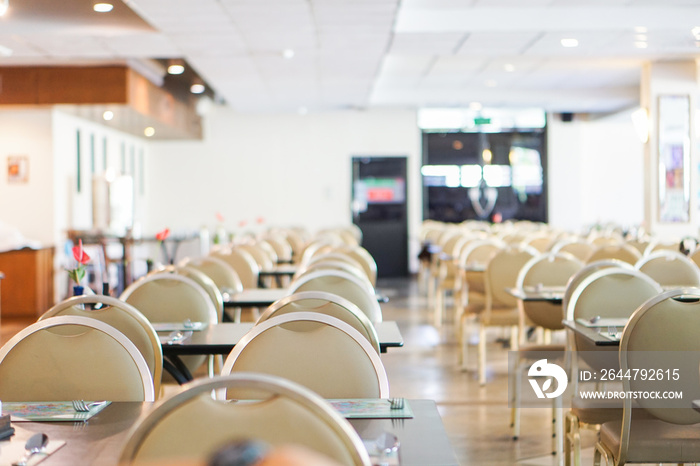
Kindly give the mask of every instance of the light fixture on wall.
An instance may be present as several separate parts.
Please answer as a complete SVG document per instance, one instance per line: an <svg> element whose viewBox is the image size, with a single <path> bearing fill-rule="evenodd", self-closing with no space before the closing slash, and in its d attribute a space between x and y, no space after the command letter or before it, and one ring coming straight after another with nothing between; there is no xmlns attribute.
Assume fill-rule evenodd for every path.
<svg viewBox="0 0 700 466"><path fill-rule="evenodd" d="M634 128L639 138L642 143L647 143L649 139L650 128L649 113L647 108L641 107L632 112L631 116Z"/></svg>
<svg viewBox="0 0 700 466"><path fill-rule="evenodd" d="M9 8L9 0L0 0L0 17L4 15L6 15L5 14Z"/></svg>

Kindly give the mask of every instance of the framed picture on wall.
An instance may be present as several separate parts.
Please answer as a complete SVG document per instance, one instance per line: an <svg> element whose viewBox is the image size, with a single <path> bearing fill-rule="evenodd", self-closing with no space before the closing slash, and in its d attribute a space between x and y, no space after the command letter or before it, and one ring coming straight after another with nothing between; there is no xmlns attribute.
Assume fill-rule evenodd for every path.
<svg viewBox="0 0 700 466"><path fill-rule="evenodd" d="M28 183L29 165L28 156L24 155L12 155L8 157L8 183Z"/></svg>
<svg viewBox="0 0 700 466"><path fill-rule="evenodd" d="M661 95L658 102L659 199L659 221L673 223L678 222L683 223L689 221L690 205L690 100L688 95Z"/></svg>

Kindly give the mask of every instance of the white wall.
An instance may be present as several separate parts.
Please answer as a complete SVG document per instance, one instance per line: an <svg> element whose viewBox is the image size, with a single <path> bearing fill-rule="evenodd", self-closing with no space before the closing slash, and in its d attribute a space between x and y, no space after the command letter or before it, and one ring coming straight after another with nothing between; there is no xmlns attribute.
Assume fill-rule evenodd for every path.
<svg viewBox="0 0 700 466"><path fill-rule="evenodd" d="M610 222L624 226L642 225L644 221L644 165L643 146L635 132L629 112L625 111L611 116L594 120L576 120L566 123L550 117L548 123L549 197L549 220L553 226L576 231L593 224Z"/></svg>
<svg viewBox="0 0 700 466"><path fill-rule="evenodd" d="M353 111L304 115L242 116L225 107L215 107L205 119L205 141L152 142L147 165L148 215L143 231L155 232L167 226L173 229L191 229L204 225L213 228L216 223L215 216L218 211L225 217L227 230L237 231L240 220L252 225L258 217L264 217L266 225L284 226L301 225L313 231L326 227L349 224L351 220L351 161L353 156L409 156L409 219L412 238L417 236L417 228L421 221L419 168L420 160L420 133L416 125L416 114L411 111Z"/></svg>
<svg viewBox="0 0 700 466"><path fill-rule="evenodd" d="M54 244L53 222L54 218L53 193L53 160L51 134L51 113L45 109L13 109L0 112L0 142L2 140L0 158L0 221L18 229L26 239L38 241L46 245ZM8 165L8 156L26 155L29 162L29 174L27 183L8 183L7 169Z"/></svg>

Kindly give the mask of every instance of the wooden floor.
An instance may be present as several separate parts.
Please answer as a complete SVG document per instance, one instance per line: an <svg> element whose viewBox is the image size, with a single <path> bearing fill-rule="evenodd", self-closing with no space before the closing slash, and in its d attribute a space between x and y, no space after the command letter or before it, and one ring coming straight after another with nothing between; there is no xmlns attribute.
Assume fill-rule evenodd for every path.
<svg viewBox="0 0 700 466"><path fill-rule="evenodd" d="M457 364L457 346L455 342L453 326L449 323L438 329L431 325L432 315L425 296L419 292L416 282L411 279L381 280L377 288L391 300L382 306L384 319L398 321L405 343L404 348L391 348L382 358L389 376L392 397L436 399L447 432L460 463L466 465L551 465L556 463L551 454L551 412L547 409L523 409L522 432L519 441L513 441L509 423L510 412L507 401L507 351L493 337L488 349L489 366L488 383L483 388L479 385L474 371L462 371ZM6 319L0 321L0 342L4 342L30 322ZM593 433L586 433L583 465L591 465ZM470 366L475 367L473 359Z"/></svg>

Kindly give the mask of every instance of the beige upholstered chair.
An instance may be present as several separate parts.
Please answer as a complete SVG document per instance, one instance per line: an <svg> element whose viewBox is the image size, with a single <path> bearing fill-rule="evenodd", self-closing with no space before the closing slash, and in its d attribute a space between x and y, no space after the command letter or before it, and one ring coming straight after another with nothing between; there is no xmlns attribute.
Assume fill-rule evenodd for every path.
<svg viewBox="0 0 700 466"><path fill-rule="evenodd" d="M275 446L294 444L301 445L327 456L342 465L355 466L370 466L370 460L361 439L349 423L329 404L315 393L291 381L269 375L246 373L197 381L188 385L187 389L167 400L149 413L131 433L121 455L119 463L136 465L167 464L182 461L203 464L220 448L229 442L239 440L259 440ZM233 402L213 400L210 393L221 389L250 390L263 395L262 399Z"/></svg>
<svg viewBox="0 0 700 466"><path fill-rule="evenodd" d="M566 311L572 294L577 287L586 277L599 270L610 267L625 268L630 270L634 269L634 265L615 259L608 259L589 263L588 263L569 279L567 283L562 303L562 307ZM571 317L568 315L567 319Z"/></svg>
<svg viewBox="0 0 700 466"><path fill-rule="evenodd" d="M700 398L700 379L698 369L700 362L700 341L696 332L700 325L700 288L687 288L669 291L647 300L631 317L622 334L619 351L620 370L622 374L639 370L658 369L664 371L664 377L622 377L623 392L662 392L672 391L682 393L682 398L661 400L639 397L634 401L652 417L641 419L632 416L633 400L625 397L622 416L601 426L600 437L595 450L594 464L600 464L601 456L605 458L606 464L621 465L629 463L696 463L700 461L700 414L692 408L692 401Z"/></svg>
<svg viewBox="0 0 700 466"><path fill-rule="evenodd" d="M608 267L600 269L588 275L580 281L571 294L565 309L567 320L614 317L623 318L629 317L644 302L662 292L661 286L648 276L636 270L626 267ZM572 409L566 414L565 429L565 458L570 458L572 450L575 464L580 464L580 427L595 427L608 421L620 418L622 405L618 400L606 400L605 408L601 409L599 400L587 400L575 395L572 400ZM599 359L593 356L603 351L617 351L617 347L596 347L588 340L577 335L570 339L570 348L575 351L572 361L574 367L580 367L585 364L596 370L603 368Z"/></svg>
<svg viewBox="0 0 700 466"><path fill-rule="evenodd" d="M520 318L516 298L506 292L506 288L514 288L521 268L532 258L539 254L535 249L528 246L510 246L494 255L487 265L485 276L486 303L483 311L475 316L479 327L478 358L478 365L479 381L482 386L486 383L486 328L491 327L507 327L511 329L511 350L517 350L519 342L518 327ZM464 337L465 343L462 348L464 353L463 360L466 364L468 343ZM463 330L466 337L470 332Z"/></svg>
<svg viewBox="0 0 700 466"><path fill-rule="evenodd" d="M232 249L226 249L212 253L212 256L221 259L234 269L239 278L244 289L257 288L259 285L259 274L260 268L254 257L247 251L237 248Z"/></svg>
<svg viewBox="0 0 700 466"><path fill-rule="evenodd" d="M258 323L262 322L272 317L292 312L317 312L337 318L350 325L364 336L372 345L379 354L380 350L379 341L374 326L366 315L354 304L346 299L331 293L316 291L304 291L286 297L272 304L259 318Z"/></svg>
<svg viewBox="0 0 700 466"><path fill-rule="evenodd" d="M287 378L303 385L326 398L387 398L389 394L388 379L379 355L366 338L351 326L334 317L314 312L294 312L270 318L254 326L236 345L225 361L222 375L238 372L259 372Z"/></svg>
<svg viewBox="0 0 700 466"><path fill-rule="evenodd" d="M522 371L540 358L541 352L549 352L563 355L566 349L564 344L551 344L549 334L553 331L562 330L564 314L561 303L517 300L520 313L521 342L524 329L526 325L533 325L545 331L544 344L524 344L519 347L518 354L518 361L516 365L515 384L513 392L514 398L512 409L513 436L516 440L520 434L520 395ZM535 256L522 267L516 281L516 288L523 289L543 287L559 287L564 288L570 277L580 270L584 263L569 253L550 253ZM562 430L561 415L555 410L562 407L554 405L554 418L553 431L555 442L559 440Z"/></svg>
<svg viewBox="0 0 700 466"><path fill-rule="evenodd" d="M203 272L196 268L185 266L177 266L171 265L152 272L148 275L165 272L178 274L189 278L196 282L207 294L215 306L218 321L222 321L224 309L223 297L221 292L212 279Z"/></svg>
<svg viewBox="0 0 700 466"><path fill-rule="evenodd" d="M638 250L633 247L623 243L617 243L615 244L609 244L600 246L595 249L587 259L587 263L591 263L597 261L609 259L615 259L632 264L633 265L643 256Z"/></svg>
<svg viewBox="0 0 700 466"><path fill-rule="evenodd" d="M555 253L562 252L572 254L580 260L586 262L595 249L595 246L591 243L583 239L569 238L557 242L552 246L551 251Z"/></svg>
<svg viewBox="0 0 700 466"><path fill-rule="evenodd" d="M8 341L0 350L0 398L4 401L65 401L79 399L121 401L154 401L154 386L149 368L139 349L123 334L110 325L96 319L79 316L59 316L42 320L25 328Z"/></svg>
<svg viewBox="0 0 700 466"><path fill-rule="evenodd" d="M321 270L340 270L355 276L360 279L367 282L371 287L371 284L364 271L359 267L354 266L347 262L342 260L326 259L327 260L313 262L306 266L300 266L298 270L294 275L293 279L295 280L309 273Z"/></svg>
<svg viewBox="0 0 700 466"><path fill-rule="evenodd" d="M355 276L336 270L320 270L301 277L297 280L293 281L289 289L291 294L302 291L325 291L338 295L347 299L356 305L369 317L370 321L374 323L382 321L382 317L381 308L377 300L376 294L373 288L366 282L355 277Z"/></svg>
<svg viewBox="0 0 700 466"><path fill-rule="evenodd" d="M661 249L653 252L643 257L635 264L635 268L648 275L664 287L700 286L700 267L683 254L677 251L665 250Z"/></svg>
<svg viewBox="0 0 700 466"><path fill-rule="evenodd" d="M273 233L264 235L264 240L273 247L278 259L278 262L283 263L287 263L292 261L293 253L293 249L290 243L286 237L282 234L271 234Z"/></svg>
<svg viewBox="0 0 700 466"><path fill-rule="evenodd" d="M332 249L330 252L338 252L346 255L361 265L365 272L372 286L376 286L377 276L377 266L375 260L367 250L360 246L343 246Z"/></svg>
<svg viewBox="0 0 700 466"><path fill-rule="evenodd" d="M243 285L234 268L220 258L215 256L208 256L194 259L188 259L182 263L182 265L200 270L212 279L222 293L234 294L243 291Z"/></svg>
<svg viewBox="0 0 700 466"><path fill-rule="evenodd" d="M469 243L461 250L458 260L458 267L460 271L455 288L460 291L456 304L456 313L455 322L459 323L458 334L460 345L464 344L462 338L463 320L468 318L469 314L474 314L482 311L486 302L484 280L485 268L492 257L499 251L505 248L506 244L495 238L479 239ZM484 270L474 270L480 268Z"/></svg>
<svg viewBox="0 0 700 466"><path fill-rule="evenodd" d="M167 272L161 272L141 278L127 287L119 298L137 308L151 323L170 322L182 322L188 319L193 322L202 322L213 325L219 322L216 308L206 291L193 280L184 276ZM182 356L182 361L192 373L203 364L207 356Z"/></svg>
<svg viewBox="0 0 700 466"><path fill-rule="evenodd" d="M93 318L110 325L123 334L137 347L145 359L153 380L156 399L159 395L163 368L163 358L161 344L157 334L148 320L137 309L125 302L111 296L99 295L83 295L69 298L55 305L40 317L39 321L58 316L79 316ZM99 308L94 307L101 304Z"/></svg>

